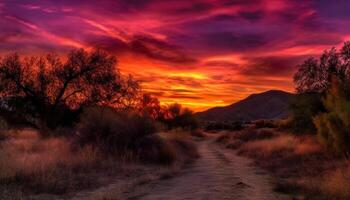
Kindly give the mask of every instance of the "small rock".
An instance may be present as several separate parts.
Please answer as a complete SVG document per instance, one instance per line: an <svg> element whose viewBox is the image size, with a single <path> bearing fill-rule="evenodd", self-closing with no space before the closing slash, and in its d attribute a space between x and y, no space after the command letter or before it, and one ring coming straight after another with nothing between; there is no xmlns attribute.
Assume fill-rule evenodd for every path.
<svg viewBox="0 0 350 200"><path fill-rule="evenodd" d="M235 184L238 186L243 187L251 187L243 182L239 182Z"/></svg>

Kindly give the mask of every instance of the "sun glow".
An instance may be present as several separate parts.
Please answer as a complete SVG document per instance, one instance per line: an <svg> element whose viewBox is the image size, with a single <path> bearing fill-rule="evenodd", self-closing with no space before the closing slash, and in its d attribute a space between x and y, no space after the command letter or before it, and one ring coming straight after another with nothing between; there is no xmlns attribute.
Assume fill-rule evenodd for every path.
<svg viewBox="0 0 350 200"><path fill-rule="evenodd" d="M199 73L187 72L188 73L182 72L179 72L175 73L170 73L169 76L172 77L181 77L186 78L201 79L201 80L203 79L207 79L207 76L203 74Z"/></svg>
<svg viewBox="0 0 350 200"><path fill-rule="evenodd" d="M300 5L290 0L266 0L259 3L252 1L229 3L225 1L205 0L194 3L190 1L146 1L142 2L128 1L103 1L86 3L79 7L81 0L38 3L27 3L20 1L6 1L0 4L0 39L1 45L0 56L17 51L26 55L42 55L49 52L55 52L62 55L75 48L83 48L89 51L98 47L117 57L119 70L125 75L130 74L140 81L143 90L156 96L162 103L179 102L197 111L214 106L227 105L253 93L274 89L293 91L293 74L296 65L308 57L320 55L324 49L341 46L343 42L350 39L350 29L347 25L350 17L347 13L327 6L323 3L318 7L306 2ZM349 5L339 2L340 7ZM331 27L330 23L334 24L339 28ZM328 9L330 13L323 13Z"/></svg>

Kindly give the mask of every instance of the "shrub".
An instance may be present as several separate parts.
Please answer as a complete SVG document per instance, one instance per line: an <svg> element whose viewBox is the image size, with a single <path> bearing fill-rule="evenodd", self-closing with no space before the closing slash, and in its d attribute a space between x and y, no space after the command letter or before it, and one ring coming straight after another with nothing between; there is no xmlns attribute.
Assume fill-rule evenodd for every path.
<svg viewBox="0 0 350 200"><path fill-rule="evenodd" d="M177 152L178 159L183 161L184 162L188 162L193 160L194 159L199 157L199 154L197 150L196 146L191 140L187 134L183 132L179 133L172 133L167 139L171 145L173 145Z"/></svg>
<svg viewBox="0 0 350 200"><path fill-rule="evenodd" d="M170 106L163 107L163 115L159 120L163 122L166 126L167 125L168 129L179 128L191 130L194 130L198 128L198 122L196 118L193 114L193 113L194 112L187 108L183 108L180 104L175 103L173 104L168 105Z"/></svg>
<svg viewBox="0 0 350 200"><path fill-rule="evenodd" d="M241 130L242 128L242 123L240 122L210 122L206 125L205 130L209 131L218 130L229 130L234 131Z"/></svg>
<svg viewBox="0 0 350 200"><path fill-rule="evenodd" d="M253 122L255 126L255 128L276 128L277 125L276 124L273 120L269 120L261 119L262 120L257 120Z"/></svg>
<svg viewBox="0 0 350 200"><path fill-rule="evenodd" d="M202 131L198 130L193 130L195 131L190 131L190 135L196 137L201 138L205 138L206 136Z"/></svg>
<svg viewBox="0 0 350 200"><path fill-rule="evenodd" d="M292 124L293 120L292 117L288 117L290 118L280 120L276 122L276 123L278 130L291 130L292 128Z"/></svg>
<svg viewBox="0 0 350 200"><path fill-rule="evenodd" d="M134 113L118 112L111 108L105 107L95 107L86 109L83 113L80 121L77 126L77 132L76 143L82 146L90 144L98 148L104 152L114 154L124 154L129 151L136 153L140 146L140 142L148 136L156 132L156 127L154 121L148 117L144 117Z"/></svg>
<svg viewBox="0 0 350 200"><path fill-rule="evenodd" d="M275 137L277 134L272 131L268 129L262 129L248 128L241 131L233 132L229 132L222 134L218 137L216 138L216 142L220 143L225 144L227 148L236 149L238 149L243 145L247 143L256 141L261 140L269 139Z"/></svg>
<svg viewBox="0 0 350 200"><path fill-rule="evenodd" d="M255 129L249 128L251 129L246 129L242 131L238 132L232 136L236 139L238 139L244 142L258 140L267 139L271 138L276 135L275 134L273 131L266 129Z"/></svg>
<svg viewBox="0 0 350 200"><path fill-rule="evenodd" d="M0 117L0 141L6 139L6 132L7 132L9 127L7 121Z"/></svg>
<svg viewBox="0 0 350 200"><path fill-rule="evenodd" d="M313 122L313 117L324 110L324 108L321 95L320 94L312 93L308 93L304 94L299 94L295 97L290 106L292 120L291 121L291 125L293 133L300 135L303 134L308 134L312 133L312 134L316 132L316 128Z"/></svg>
<svg viewBox="0 0 350 200"><path fill-rule="evenodd" d="M228 142L233 138L231 133L224 133L217 137L215 141L219 143L226 143Z"/></svg>
<svg viewBox="0 0 350 200"><path fill-rule="evenodd" d="M273 153L276 152L286 151L291 150L289 151L294 150L296 143L296 142L293 136L289 135L284 135L276 137L267 139L262 139L251 141L247 143L246 142L241 150L242 151L252 152L255 151L256 153L260 153L264 155L268 155Z"/></svg>
<svg viewBox="0 0 350 200"><path fill-rule="evenodd" d="M140 156L140 160L147 162L157 163L164 164L169 164L173 163L176 159L176 149L171 145L170 145L168 141L163 140L160 136L156 135L150 135L140 140L138 154Z"/></svg>
<svg viewBox="0 0 350 200"><path fill-rule="evenodd" d="M175 125L178 127L181 127L185 129L194 130L198 128L198 122L196 118L194 116L192 111L188 109L184 109L181 115L180 115L176 118L174 118Z"/></svg>
<svg viewBox="0 0 350 200"><path fill-rule="evenodd" d="M333 172L326 174L324 178L319 186L319 189L328 197L334 199L349 199L350 197L350 189L349 191L350 185L350 173L349 169L338 169Z"/></svg>
<svg viewBox="0 0 350 200"><path fill-rule="evenodd" d="M30 192L60 193L73 189L74 184L78 185L82 187L81 183L85 184L92 177L86 176L82 176L82 174L92 169L95 171L103 167L101 165L97 168L97 164L101 164L100 156L98 152L88 146L73 152L71 150L70 141L65 138L50 138L42 139L39 135L37 131L29 130L20 130L14 135L10 135L11 139L2 142L0 149L0 187L4 186L17 185L26 189L30 189ZM2 199L2 194L0 194L0 199Z"/></svg>
<svg viewBox="0 0 350 200"><path fill-rule="evenodd" d="M197 147L191 141L187 134L183 132L173 132L171 133L163 133L163 136L156 134L151 135L146 137L141 140L139 149L138 154L141 160L145 162L149 162L168 165L175 162L185 163L194 159L198 157Z"/></svg>
<svg viewBox="0 0 350 200"><path fill-rule="evenodd" d="M314 124L316 125L317 129L318 136L322 144L329 148L331 150L338 154L342 154L348 157L350 156L350 99L347 95L349 91L344 87L338 84L337 80L334 80L332 87L323 101L326 108L327 112L317 115L314 119Z"/></svg>

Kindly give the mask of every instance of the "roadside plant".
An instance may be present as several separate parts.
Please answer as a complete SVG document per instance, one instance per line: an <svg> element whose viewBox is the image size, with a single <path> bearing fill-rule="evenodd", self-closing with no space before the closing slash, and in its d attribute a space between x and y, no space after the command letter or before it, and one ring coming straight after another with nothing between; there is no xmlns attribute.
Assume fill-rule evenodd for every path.
<svg viewBox="0 0 350 200"><path fill-rule="evenodd" d="M346 84L341 84L334 76L332 83L332 87L323 100L326 110L326 112L319 114L312 119L317 129L317 134L319 139L321 143L329 149L337 154L344 155L349 158L350 154L350 105L349 90Z"/></svg>

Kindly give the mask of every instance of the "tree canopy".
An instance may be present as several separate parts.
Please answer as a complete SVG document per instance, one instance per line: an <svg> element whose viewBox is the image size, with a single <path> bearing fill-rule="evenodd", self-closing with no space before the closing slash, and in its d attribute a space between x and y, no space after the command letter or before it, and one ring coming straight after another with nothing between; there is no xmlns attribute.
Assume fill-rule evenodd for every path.
<svg viewBox="0 0 350 200"><path fill-rule="evenodd" d="M327 50L321 55L319 59L311 58L305 60L302 64L298 66L298 70L294 77L294 82L298 93L325 93L330 87L332 80L332 76L336 76L341 82L346 81L350 79L350 42L345 42L343 46L339 51L334 48Z"/></svg>
<svg viewBox="0 0 350 200"><path fill-rule="evenodd" d="M54 126L58 123L59 113L65 110L79 110L83 107L98 105L110 105L118 107L126 106L127 102L138 88L138 83L130 77L122 77L117 67L117 60L115 56L111 56L100 50L90 52L81 49L71 51L65 60L54 54L49 54L43 57L36 56L23 58L17 54L8 55L0 59L0 96L2 100L6 99L17 100L12 109L17 110L34 118L39 118L41 123L43 121L45 126ZM19 106L18 99L22 102L26 102L21 106Z"/></svg>

